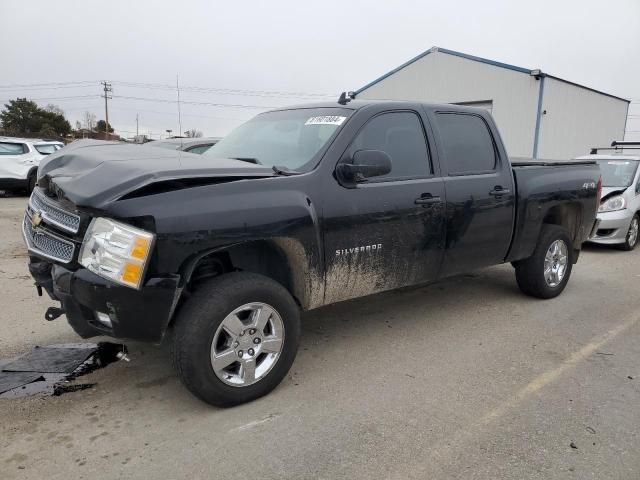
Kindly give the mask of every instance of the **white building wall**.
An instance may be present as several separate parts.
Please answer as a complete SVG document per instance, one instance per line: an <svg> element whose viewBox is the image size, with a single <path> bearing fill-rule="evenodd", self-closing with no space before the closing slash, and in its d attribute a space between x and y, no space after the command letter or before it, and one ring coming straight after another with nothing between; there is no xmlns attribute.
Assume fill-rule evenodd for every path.
<svg viewBox="0 0 640 480"><path fill-rule="evenodd" d="M540 128L538 148L538 159L567 159L588 154L592 146L608 146L614 140L623 139L628 105L625 101L603 95L550 77L546 77L543 94L542 111Z"/></svg>
<svg viewBox="0 0 640 480"><path fill-rule="evenodd" d="M479 62L440 52L435 52L427 55L359 93L357 98L374 99L410 100L438 103L448 103L492 101L492 113L500 131L508 152L510 156L532 157L539 90L539 81L524 73Z"/></svg>

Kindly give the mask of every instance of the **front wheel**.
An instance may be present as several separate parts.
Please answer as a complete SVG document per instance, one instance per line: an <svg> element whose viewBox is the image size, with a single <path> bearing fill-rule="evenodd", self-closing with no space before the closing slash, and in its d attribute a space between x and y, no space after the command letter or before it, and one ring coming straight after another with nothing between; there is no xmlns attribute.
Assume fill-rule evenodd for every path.
<svg viewBox="0 0 640 480"><path fill-rule="evenodd" d="M289 370L296 356L300 335L299 309L291 295L279 284L263 276L249 273L235 272L215 278L198 289L182 308L176 320L174 344L174 363L181 381L195 395L207 403L218 406L229 406L250 401L268 393L280 383Z"/></svg>
<svg viewBox="0 0 640 480"><path fill-rule="evenodd" d="M573 251L571 239L567 230L561 226L544 224L537 245L532 256L516 263L516 279L519 287L524 294L545 299L556 297L564 290L572 272L573 258Z"/></svg>
<svg viewBox="0 0 640 480"><path fill-rule="evenodd" d="M36 186L37 181L37 177L36 172L32 173L28 176L27 185L27 192L30 196Z"/></svg>
<svg viewBox="0 0 640 480"><path fill-rule="evenodd" d="M640 229L640 218L638 214L635 214L631 221L625 240L625 242L620 245L620 249L627 251L631 251L637 246Z"/></svg>

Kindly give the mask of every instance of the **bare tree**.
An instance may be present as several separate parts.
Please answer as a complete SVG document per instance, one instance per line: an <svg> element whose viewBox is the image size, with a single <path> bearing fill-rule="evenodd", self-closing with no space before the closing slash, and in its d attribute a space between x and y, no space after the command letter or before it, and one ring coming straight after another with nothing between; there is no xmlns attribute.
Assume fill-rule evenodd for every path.
<svg viewBox="0 0 640 480"><path fill-rule="evenodd" d="M95 129L96 123L96 115L88 111L85 111L83 115L83 123L85 128L91 131Z"/></svg>
<svg viewBox="0 0 640 480"><path fill-rule="evenodd" d="M61 108L56 105L52 104L48 104L47 106L46 104L45 110L51 113L53 113L59 115L64 116L64 112Z"/></svg>
<svg viewBox="0 0 640 480"><path fill-rule="evenodd" d="M187 138L199 138L203 136L203 134L202 132L195 129L191 129L184 132L184 133Z"/></svg>

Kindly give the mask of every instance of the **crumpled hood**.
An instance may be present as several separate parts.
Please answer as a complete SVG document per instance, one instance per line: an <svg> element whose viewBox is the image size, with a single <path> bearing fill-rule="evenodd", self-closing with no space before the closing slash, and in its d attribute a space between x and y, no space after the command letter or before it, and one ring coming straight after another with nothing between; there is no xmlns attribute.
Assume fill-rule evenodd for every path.
<svg viewBox="0 0 640 480"><path fill-rule="evenodd" d="M218 159L190 153L159 148L146 145L130 144L90 140L80 140L46 157L41 161L38 172L38 180L41 185L54 184L68 200L77 205L98 208L144 186L161 181L181 179L228 177L259 178L270 177L276 175L270 168L232 159Z"/></svg>

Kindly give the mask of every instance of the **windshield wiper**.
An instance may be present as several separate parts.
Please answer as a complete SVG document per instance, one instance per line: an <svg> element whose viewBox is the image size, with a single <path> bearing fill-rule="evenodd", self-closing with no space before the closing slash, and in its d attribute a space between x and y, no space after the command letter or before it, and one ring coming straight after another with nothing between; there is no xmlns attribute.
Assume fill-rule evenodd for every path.
<svg viewBox="0 0 640 480"><path fill-rule="evenodd" d="M300 172L288 169L287 167L273 165L272 169L276 174L284 176L292 176L299 175L303 172Z"/></svg>

